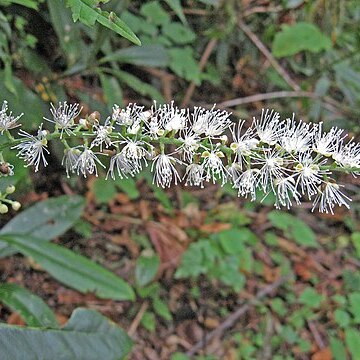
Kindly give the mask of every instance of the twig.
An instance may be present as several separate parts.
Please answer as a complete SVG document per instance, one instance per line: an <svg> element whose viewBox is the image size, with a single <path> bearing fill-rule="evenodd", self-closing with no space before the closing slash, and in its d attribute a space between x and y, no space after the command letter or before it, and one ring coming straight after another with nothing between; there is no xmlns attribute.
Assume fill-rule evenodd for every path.
<svg viewBox="0 0 360 360"><path fill-rule="evenodd" d="M278 12L282 11L284 7L280 6L269 7L261 6L256 6L243 11L245 12L241 15L244 17L247 17L253 14L261 13Z"/></svg>
<svg viewBox="0 0 360 360"><path fill-rule="evenodd" d="M217 39L214 39L210 40L205 49L200 61L199 66L201 72L204 68L212 52L216 45L218 40ZM194 81L192 81L188 87L185 94L181 105L182 107L186 107L188 104L191 98L196 87L196 85Z"/></svg>
<svg viewBox="0 0 360 360"><path fill-rule="evenodd" d="M141 320L149 305L147 301L145 301L141 306L137 314L131 324L128 330L128 334L129 336L133 336L135 333L141 321Z"/></svg>
<svg viewBox="0 0 360 360"><path fill-rule="evenodd" d="M297 91L301 90L299 86L292 80L290 76L282 67L279 63L273 56L270 52L257 36L253 33L249 27L240 19L238 23L240 28L242 29L242 30L256 46L267 59L274 68L283 78L287 83L293 90Z"/></svg>
<svg viewBox="0 0 360 360"><path fill-rule="evenodd" d="M233 313L227 317L225 321L221 323L218 327L206 335L206 337L195 344L185 355L191 356L195 355L197 351L201 349L214 338L223 334L223 332L234 325L236 321L250 309L252 305L256 304L257 301L268 295L285 283L291 276L285 276L274 282L274 283L267 286L258 292L253 299L244 304Z"/></svg>
<svg viewBox="0 0 360 360"><path fill-rule="evenodd" d="M245 104L260 101L279 98L301 97L308 98L320 98L316 94L312 92L302 91L276 91L274 92L258 94L230 100L219 103L217 106L222 108L225 107L231 107Z"/></svg>
<svg viewBox="0 0 360 360"><path fill-rule="evenodd" d="M321 336L314 323L309 320L308 321L308 326L313 336L315 341L319 348L321 350L325 348L325 345L323 340Z"/></svg>
<svg viewBox="0 0 360 360"><path fill-rule="evenodd" d="M271 360L272 356L271 345L271 339L273 332L273 320L271 316L271 314L267 319L266 323L266 327L265 332L263 349L262 356L262 360Z"/></svg>

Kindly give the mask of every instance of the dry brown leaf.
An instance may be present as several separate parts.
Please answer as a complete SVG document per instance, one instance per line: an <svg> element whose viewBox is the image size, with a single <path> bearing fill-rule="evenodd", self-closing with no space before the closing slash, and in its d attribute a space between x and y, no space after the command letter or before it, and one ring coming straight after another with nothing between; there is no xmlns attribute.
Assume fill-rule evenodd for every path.
<svg viewBox="0 0 360 360"><path fill-rule="evenodd" d="M311 360L332 360L333 358L331 351L329 347L327 347L317 352L312 355Z"/></svg>
<svg viewBox="0 0 360 360"><path fill-rule="evenodd" d="M231 228L231 224L227 223L212 223L208 224L205 224L199 227L199 228L202 232L211 233L217 233L222 231L227 230Z"/></svg>
<svg viewBox="0 0 360 360"><path fill-rule="evenodd" d="M24 326L25 324L24 320L21 317L18 313L14 312L15 313L11 313L7 320L7 322L9 325L13 325Z"/></svg>

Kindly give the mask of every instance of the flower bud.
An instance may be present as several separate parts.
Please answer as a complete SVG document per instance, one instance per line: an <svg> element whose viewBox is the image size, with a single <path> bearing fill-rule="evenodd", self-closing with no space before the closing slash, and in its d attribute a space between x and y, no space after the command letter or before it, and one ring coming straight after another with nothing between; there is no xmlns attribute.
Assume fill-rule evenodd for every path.
<svg viewBox="0 0 360 360"><path fill-rule="evenodd" d="M15 192L15 188L16 189L14 185L11 185L6 188L6 192L7 194L11 194Z"/></svg>
<svg viewBox="0 0 360 360"><path fill-rule="evenodd" d="M7 205L6 205L2 203L1 205L0 203L0 214L4 214L8 212L8 208Z"/></svg>
<svg viewBox="0 0 360 360"><path fill-rule="evenodd" d="M12 204L12 208L14 211L18 211L21 207L21 203L17 201L14 201Z"/></svg>

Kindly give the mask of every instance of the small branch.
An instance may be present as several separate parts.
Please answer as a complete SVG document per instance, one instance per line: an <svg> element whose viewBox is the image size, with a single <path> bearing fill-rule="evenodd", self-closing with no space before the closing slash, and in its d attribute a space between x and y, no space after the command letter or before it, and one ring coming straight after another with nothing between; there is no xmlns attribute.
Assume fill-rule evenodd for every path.
<svg viewBox="0 0 360 360"><path fill-rule="evenodd" d="M300 91L301 89L298 85L283 68L261 41L241 19L237 22L242 30L256 46L260 51L267 59L274 68L283 78L292 89L296 91Z"/></svg>
<svg viewBox="0 0 360 360"><path fill-rule="evenodd" d="M325 348L325 344L317 328L313 322L309 320L307 321L308 325L308 326L313 336L315 341L319 348L321 350Z"/></svg>
<svg viewBox="0 0 360 360"><path fill-rule="evenodd" d="M199 66L201 72L204 68L212 52L216 45L218 40L217 39L214 39L210 40L205 49L200 61ZM192 81L188 87L187 89L181 105L182 107L186 107L190 101L191 98L196 87L196 85L194 81Z"/></svg>
<svg viewBox="0 0 360 360"><path fill-rule="evenodd" d="M303 91L277 91L273 92L253 95L234 99L222 102L216 105L222 108L236 106L254 102L280 98L288 98L292 97L294 98L298 97L305 98L319 98L317 95L311 92Z"/></svg>
<svg viewBox="0 0 360 360"><path fill-rule="evenodd" d="M133 336L135 333L141 321L141 320L149 305L147 301L145 301L141 306L138 312L130 326L128 330L128 334L129 336Z"/></svg>
<svg viewBox="0 0 360 360"><path fill-rule="evenodd" d="M228 316L224 322L222 323L215 329L209 333L201 340L194 345L185 355L191 356L195 355L195 354L214 338L222 336L223 332L233 326L239 318L243 315L254 305L261 299L276 290L288 280L289 280L290 276L285 276L274 282L274 283L267 286L258 292L253 299L244 304L234 312Z"/></svg>

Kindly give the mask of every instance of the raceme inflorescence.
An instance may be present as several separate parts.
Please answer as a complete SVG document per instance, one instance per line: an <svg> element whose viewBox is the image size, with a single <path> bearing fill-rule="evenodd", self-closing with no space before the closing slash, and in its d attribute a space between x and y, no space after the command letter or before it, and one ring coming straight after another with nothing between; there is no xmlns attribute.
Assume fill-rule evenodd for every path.
<svg viewBox="0 0 360 360"><path fill-rule="evenodd" d="M222 186L229 182L238 194L253 201L257 198L263 199L271 193L275 196L275 208L288 208L304 199L313 202L313 210L317 208L321 212L332 213L336 205L348 207L351 200L343 191L343 185L338 184L334 176L335 172L351 173L354 177L360 173L360 144L347 137L343 130L335 127L325 132L322 123L314 124L296 120L294 113L291 118L281 119L280 114L273 110L262 110L261 116L254 118L250 127L245 127L245 121L234 122L230 119L231 113L214 108L179 109L174 103L159 105L155 103L150 109L132 103L124 108L114 105L111 116L101 122L99 113L95 112L83 118L78 118L82 110L78 104L59 103L57 107L51 105L51 117L44 120L55 125L51 133L41 124L35 136L19 129L17 139L10 132L20 126L18 122L21 116L12 116L5 101L0 114L0 134L8 139L0 145L0 151L9 148L16 150L19 157L38 171L41 166L47 166L49 158L49 141L58 139L64 146L63 164L68 177L74 174L86 177L90 174L97 176L100 168L105 169L106 179L125 178L139 173L148 165L153 173L153 181L157 186L165 188L182 182L186 185L203 187L208 182L219 182ZM13 166L1 158L2 176L11 176L14 171Z"/></svg>

